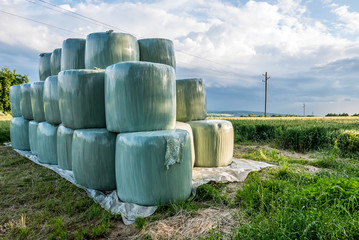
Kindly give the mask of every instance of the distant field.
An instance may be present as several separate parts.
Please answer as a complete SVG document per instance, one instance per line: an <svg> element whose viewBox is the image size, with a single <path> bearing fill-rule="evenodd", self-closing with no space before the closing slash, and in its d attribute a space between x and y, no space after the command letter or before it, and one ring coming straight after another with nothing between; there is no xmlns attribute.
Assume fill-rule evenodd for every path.
<svg viewBox="0 0 359 240"><path fill-rule="evenodd" d="M0 121L4 121L11 120L12 116L13 115L0 115Z"/></svg>

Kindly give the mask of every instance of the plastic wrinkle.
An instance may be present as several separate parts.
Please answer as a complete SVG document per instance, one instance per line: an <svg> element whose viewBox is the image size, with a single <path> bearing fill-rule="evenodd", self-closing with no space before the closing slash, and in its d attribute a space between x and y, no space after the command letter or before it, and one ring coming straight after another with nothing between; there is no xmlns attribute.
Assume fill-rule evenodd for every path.
<svg viewBox="0 0 359 240"><path fill-rule="evenodd" d="M187 139L186 135L179 135L175 137L177 138L166 136L164 136L164 137L166 141L166 147L165 162L164 164L168 170L170 166L175 164L177 163L181 163L182 159L182 151Z"/></svg>
<svg viewBox="0 0 359 240"><path fill-rule="evenodd" d="M10 101L11 107L11 112L13 117L20 117L22 116L20 108L21 93L21 89L20 85L14 85L10 87L9 94Z"/></svg>
<svg viewBox="0 0 359 240"><path fill-rule="evenodd" d="M56 172L62 177L78 187L86 191L89 197L90 197L103 208L113 214L120 214L125 225L132 225L137 217L145 218L151 216L156 210L158 206L143 206L132 203L125 203L120 201L117 196L116 191L107 192L103 192L87 188L76 183L72 171L62 169L55 165L42 164L38 161L38 157L30 152L14 149L15 151L39 165L43 166ZM243 182L251 171L258 171L264 168L276 166L267 163L244 159L233 159L232 164L226 167L210 168L193 168L192 173L192 194L189 198L193 198L198 187L211 181L220 182ZM11 143L5 143L4 145L11 147Z"/></svg>
<svg viewBox="0 0 359 240"><path fill-rule="evenodd" d="M85 49L86 41L85 39L75 38L71 38L64 40L62 45L61 66L61 71L71 69L84 69L85 67Z"/></svg>

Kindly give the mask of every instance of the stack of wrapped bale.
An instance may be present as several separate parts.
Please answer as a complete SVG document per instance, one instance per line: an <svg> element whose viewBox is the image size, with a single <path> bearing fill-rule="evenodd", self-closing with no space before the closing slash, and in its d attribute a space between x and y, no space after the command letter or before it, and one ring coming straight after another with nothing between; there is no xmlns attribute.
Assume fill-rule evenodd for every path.
<svg viewBox="0 0 359 240"><path fill-rule="evenodd" d="M38 125L36 133L36 143L38 156L41 163L56 165L58 164L57 155L57 134L58 126L61 122L58 109L57 91L56 86L57 77L61 67L61 57L62 49L58 48L52 51L54 52L40 54L39 67L39 73L41 82L45 77L45 79L42 85L42 103L43 119L41 122L37 121ZM39 107L37 107L39 112Z"/></svg>
<svg viewBox="0 0 359 240"><path fill-rule="evenodd" d="M14 148L27 150L31 147L32 152L39 155L40 162L51 164L58 164L61 169L72 170L77 182L86 187L103 191L117 190L117 194L122 201L148 205L152 205L186 199L191 194L192 166L207 167L225 166L231 162L233 151L233 129L231 123L223 120L204 120L206 116L206 101L204 85L202 79L188 79L176 80L175 70L176 64L172 41L165 39L138 39L129 34L109 32L89 34L86 39L65 39L61 48L56 49L51 53L40 53L39 66L40 82L11 87L10 94L13 116L11 123L11 137Z"/></svg>
<svg viewBox="0 0 359 240"><path fill-rule="evenodd" d="M192 128L194 138L195 166L198 167L216 167L227 166L232 162L234 138L233 127L230 121L215 119L205 120L206 116L206 96L204 83L202 79L198 78L194 78L192 79L180 79L176 81L177 113L177 121L182 122L187 122Z"/></svg>

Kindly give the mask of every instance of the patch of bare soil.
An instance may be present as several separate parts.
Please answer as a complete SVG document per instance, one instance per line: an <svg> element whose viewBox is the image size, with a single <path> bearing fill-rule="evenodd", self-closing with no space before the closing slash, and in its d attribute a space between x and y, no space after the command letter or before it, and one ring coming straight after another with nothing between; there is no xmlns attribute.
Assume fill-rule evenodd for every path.
<svg viewBox="0 0 359 240"><path fill-rule="evenodd" d="M134 224L130 225L123 225L125 224L122 221L118 222L117 222L115 226L112 226L110 231L109 235L102 239L133 239L133 235L134 236L138 235L139 231Z"/></svg>
<svg viewBox="0 0 359 240"><path fill-rule="evenodd" d="M221 234L229 236L236 225L235 217L233 214L233 209L213 208L208 208L197 211L193 217L184 212L181 212L175 216L150 223L138 234L129 239L142 239L148 236L154 239L192 239L204 236L212 229L220 229Z"/></svg>
<svg viewBox="0 0 359 240"><path fill-rule="evenodd" d="M267 145L250 145L252 146L244 145L236 145L234 151L240 153L244 152L248 152L262 149L264 150L271 151L276 150L280 156L289 157L295 159L299 159L311 161L315 160L308 155L309 154L300 153L272 148Z"/></svg>

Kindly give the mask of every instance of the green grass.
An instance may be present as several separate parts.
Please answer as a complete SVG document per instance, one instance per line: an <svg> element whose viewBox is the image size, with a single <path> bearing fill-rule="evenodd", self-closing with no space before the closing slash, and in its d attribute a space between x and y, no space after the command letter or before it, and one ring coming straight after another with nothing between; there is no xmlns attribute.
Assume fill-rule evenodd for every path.
<svg viewBox="0 0 359 240"><path fill-rule="evenodd" d="M5 142L9 142L10 140L10 120L0 120L0 144L3 144Z"/></svg>

